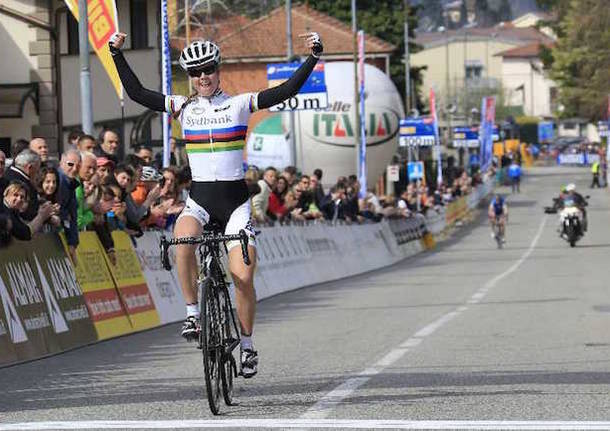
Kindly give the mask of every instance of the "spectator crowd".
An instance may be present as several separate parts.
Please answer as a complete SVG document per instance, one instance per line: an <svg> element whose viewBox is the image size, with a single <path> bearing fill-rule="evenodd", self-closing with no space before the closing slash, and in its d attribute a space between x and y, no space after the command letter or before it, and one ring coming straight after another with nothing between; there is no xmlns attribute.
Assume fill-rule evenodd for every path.
<svg viewBox="0 0 610 431"><path fill-rule="evenodd" d="M43 138L36 137L30 141L18 140L10 147L13 157L11 165L7 167L7 156L0 150L0 192L3 198L0 207L0 244L6 245L13 237L22 240L29 240L39 232L64 232L72 259L76 259L76 251L79 241L79 232L88 230L96 232L111 261L115 262L114 243L110 232L116 229L124 230L131 235L140 236L144 229L152 227L170 228L182 210L190 183L190 170L182 151L172 142L172 165L163 169L159 168L159 160L154 160L152 148L145 146L136 147L134 153L119 159L119 135L113 130L104 129L97 138L83 133L72 133L69 137L68 149L61 155L59 161L49 160L48 146Z"/></svg>
<svg viewBox="0 0 610 431"><path fill-rule="evenodd" d="M77 132L70 133L67 148L57 161L50 159L47 143L39 136L30 141L18 140L11 146L12 162L8 167L6 155L0 150L0 245L6 245L14 238L27 241L40 232L64 232L71 257L75 262L80 230L96 232L111 261L115 262L114 245L111 232L118 228L137 238L148 228L170 229L184 207L191 180L190 170L184 150L172 138L170 167L161 168L161 162L149 146L138 146L133 153L120 158L119 134L106 128L97 137ZM279 171L271 166L263 170L251 166L246 168L245 178L249 188L253 222L258 225L322 220L350 223L378 222L384 218L401 217L405 218L436 211L453 200L469 193L481 180L478 173L472 177L462 170L453 170L439 189L433 190L421 182L411 182L397 195L378 196L372 189L361 194L360 183L355 175L339 177L327 191L322 185L323 171L317 168L312 174L299 174L293 165Z"/></svg>

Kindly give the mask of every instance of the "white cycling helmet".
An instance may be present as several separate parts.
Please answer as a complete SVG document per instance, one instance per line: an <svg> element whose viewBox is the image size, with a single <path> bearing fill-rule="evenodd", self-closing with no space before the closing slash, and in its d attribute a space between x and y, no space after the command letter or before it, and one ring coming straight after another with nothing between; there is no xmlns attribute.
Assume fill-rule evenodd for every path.
<svg viewBox="0 0 610 431"><path fill-rule="evenodd" d="M219 47L211 41L198 40L191 43L182 50L179 60L180 66L186 71L193 69L212 62L218 65L221 60Z"/></svg>
<svg viewBox="0 0 610 431"><path fill-rule="evenodd" d="M575 191L576 189L576 187L574 183L571 183L566 186L566 191L568 192Z"/></svg>

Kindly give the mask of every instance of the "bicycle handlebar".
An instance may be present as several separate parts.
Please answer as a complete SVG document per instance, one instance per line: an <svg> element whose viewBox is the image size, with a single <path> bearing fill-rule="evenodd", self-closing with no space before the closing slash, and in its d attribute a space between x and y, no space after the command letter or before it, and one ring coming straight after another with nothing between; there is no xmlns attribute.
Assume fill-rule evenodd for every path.
<svg viewBox="0 0 610 431"><path fill-rule="evenodd" d="M193 245L202 244L208 245L211 244L218 244L230 241L239 241L241 246L242 256L244 263L249 266L251 263L248 252L248 235L243 229L237 234L225 235L217 233L205 233L201 235L192 237L183 237L175 238L168 240L163 234L160 241L162 267L169 272L172 268L169 258L168 252L170 247L174 245L189 244Z"/></svg>

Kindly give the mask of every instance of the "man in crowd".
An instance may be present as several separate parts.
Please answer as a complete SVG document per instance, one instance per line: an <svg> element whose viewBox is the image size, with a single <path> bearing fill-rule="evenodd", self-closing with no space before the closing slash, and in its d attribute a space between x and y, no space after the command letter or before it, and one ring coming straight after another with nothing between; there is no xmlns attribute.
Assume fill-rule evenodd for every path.
<svg viewBox="0 0 610 431"><path fill-rule="evenodd" d="M318 168L315 169L313 174L310 178L310 189L313 193L315 202L318 207L320 207L322 201L325 195L323 187L321 183L322 177L322 170Z"/></svg>
<svg viewBox="0 0 610 431"><path fill-rule="evenodd" d="M93 221L94 217L92 209L88 207L85 201L85 195L84 182L90 181L96 171L97 165L97 161L95 155L89 152L81 152L81 160L80 167L78 171L78 181L79 183L75 191L77 203L77 219L79 230L83 230L87 225Z"/></svg>
<svg viewBox="0 0 610 431"><path fill-rule="evenodd" d="M86 134L82 134L78 139L77 141L76 148L77 149L82 152L93 152L93 151L96 147L96 142L94 137L90 135Z"/></svg>
<svg viewBox="0 0 610 431"><path fill-rule="evenodd" d="M92 150L97 157L102 156L109 158L116 164L118 163L118 154L120 143L118 134L114 131L109 129L103 129L99 136L100 145Z"/></svg>
<svg viewBox="0 0 610 431"><path fill-rule="evenodd" d="M81 130L77 129L69 132L68 139L68 148L75 149L77 149L78 139L85 133Z"/></svg>
<svg viewBox="0 0 610 431"><path fill-rule="evenodd" d="M29 149L39 155L42 163L46 163L48 160L48 146L45 139L40 137L35 137L30 141L29 145Z"/></svg>
<svg viewBox="0 0 610 431"><path fill-rule="evenodd" d="M135 149L135 153L144 163L144 165L149 166L152 164L153 158L153 151L151 147L146 145L138 145Z"/></svg>
<svg viewBox="0 0 610 431"><path fill-rule="evenodd" d="M31 221L36 217L39 208L38 195L36 187L37 174L41 166L41 159L39 155L33 151L28 149L24 149L15 157L12 165L6 172L4 176L7 182L16 181L20 181L25 185L27 193L28 201L27 209L21 215L24 220Z"/></svg>
<svg viewBox="0 0 610 431"><path fill-rule="evenodd" d="M518 192L519 194L520 190L521 168L517 161L513 159L508 169L508 175L511 181L512 193Z"/></svg>
<svg viewBox="0 0 610 431"><path fill-rule="evenodd" d="M345 198L345 186L341 183L339 183L332 187L331 186L330 192L327 194L322 202L320 209L324 215L325 219L330 220L334 222L338 219L344 219L343 208L343 201Z"/></svg>
<svg viewBox="0 0 610 431"><path fill-rule="evenodd" d="M77 178L81 162L81 156L79 151L74 149L68 149L62 156L60 161L59 176L59 193L60 215L61 221L66 234L66 238L70 255L74 263L76 263L76 248L79 243L78 228L77 207L76 190L79 185Z"/></svg>
<svg viewBox="0 0 610 431"><path fill-rule="evenodd" d="M261 191L257 194L253 196L252 200L253 216L257 222L261 223L267 221L267 215L266 217L269 201L269 197L276 182L277 177L277 173L276 169L272 167L267 167L264 172L262 180L257 181Z"/></svg>
<svg viewBox="0 0 610 431"><path fill-rule="evenodd" d="M293 187L295 183L297 175L297 171L295 167L293 166L288 166L286 167L285 167L281 175L281 176L285 178L288 184L289 188Z"/></svg>

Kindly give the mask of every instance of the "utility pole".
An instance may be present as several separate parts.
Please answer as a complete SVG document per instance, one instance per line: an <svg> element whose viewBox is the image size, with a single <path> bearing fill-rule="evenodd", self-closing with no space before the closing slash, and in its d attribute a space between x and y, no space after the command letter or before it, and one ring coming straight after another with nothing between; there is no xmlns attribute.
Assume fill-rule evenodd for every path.
<svg viewBox="0 0 610 431"><path fill-rule="evenodd" d="M79 58L81 71L80 72L81 108L81 120L84 133L91 135L93 131L92 100L91 91L90 66L88 34L88 23L87 0L78 0L79 18ZM59 135L57 139L61 140L63 138Z"/></svg>
<svg viewBox="0 0 610 431"><path fill-rule="evenodd" d="M404 51L405 73L405 113L408 118L410 114L411 105L410 96L411 91L410 86L410 70L409 47L409 26L408 22L409 14L409 0L404 0L405 17L404 26L404 44L405 46ZM407 149L408 157L408 162L411 162L412 158L412 149L410 144Z"/></svg>
<svg viewBox="0 0 610 431"><path fill-rule="evenodd" d="M357 67L358 63L357 58L357 35L356 0L351 0L352 23L353 43L353 53L354 75L354 119L355 117L354 126L355 126L353 130L360 130L360 120L358 108L359 104L359 97L357 73ZM357 174L359 170L360 148L360 141L358 133L354 133L355 153L355 173Z"/></svg>
<svg viewBox="0 0 610 431"><path fill-rule="evenodd" d="M410 74L409 51L409 25L408 21L409 15L409 0L404 0L405 17L404 26L404 44L405 46L404 51L405 73L405 112L408 114L410 110Z"/></svg>
<svg viewBox="0 0 610 431"><path fill-rule="evenodd" d="M295 114L292 109L288 112L289 118L289 141L292 154L291 155L291 164L296 167L298 162L297 153L297 149L295 135ZM293 55L292 34L291 5L291 0L286 0L286 28L287 50L287 61L291 61Z"/></svg>

